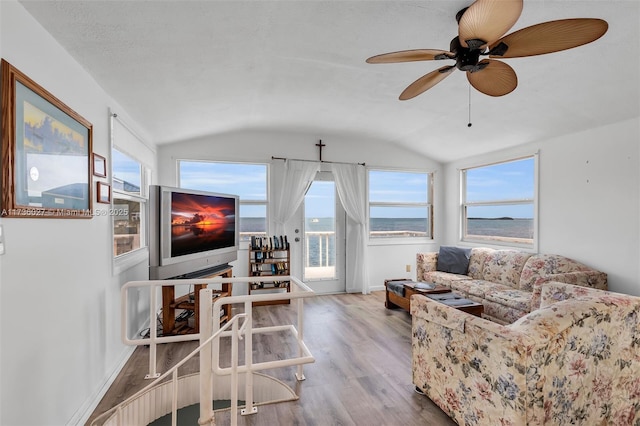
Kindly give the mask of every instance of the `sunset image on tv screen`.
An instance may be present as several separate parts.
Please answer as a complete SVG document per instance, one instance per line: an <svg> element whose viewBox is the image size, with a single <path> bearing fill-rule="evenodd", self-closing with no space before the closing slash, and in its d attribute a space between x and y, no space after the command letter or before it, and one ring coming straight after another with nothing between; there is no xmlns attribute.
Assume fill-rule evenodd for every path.
<svg viewBox="0 0 640 426"><path fill-rule="evenodd" d="M172 193L171 206L171 257L174 257L234 246L235 242L235 202L233 198L205 195L178 193Z"/></svg>

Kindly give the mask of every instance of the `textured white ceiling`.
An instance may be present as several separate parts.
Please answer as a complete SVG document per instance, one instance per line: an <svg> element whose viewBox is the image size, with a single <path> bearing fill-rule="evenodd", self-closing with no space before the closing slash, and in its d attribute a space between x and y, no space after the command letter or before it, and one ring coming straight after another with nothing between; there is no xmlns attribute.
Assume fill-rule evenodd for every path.
<svg viewBox="0 0 640 426"><path fill-rule="evenodd" d="M48 0L20 2L151 136L159 144L242 129L260 128L370 137L396 143L443 162L617 122L640 115L640 1L611 0L526 0L522 15L512 30L550 20L581 17L602 18L609 22L609 32L596 42L567 51L542 56L504 60L518 73L519 84L514 93L495 99L470 89L472 127L467 127L470 88L464 73L458 71L426 93L406 102L397 99L404 88L419 77L443 65L443 61L366 65L366 57L392 51L419 48L448 49L450 40L457 34L456 12L471 3L463 0L429 1L86 1Z"/></svg>

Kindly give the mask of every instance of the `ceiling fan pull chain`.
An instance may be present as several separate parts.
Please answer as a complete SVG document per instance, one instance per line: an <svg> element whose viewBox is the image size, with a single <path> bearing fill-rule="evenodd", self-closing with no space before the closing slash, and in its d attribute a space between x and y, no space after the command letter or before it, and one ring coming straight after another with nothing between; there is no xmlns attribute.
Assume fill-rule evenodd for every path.
<svg viewBox="0 0 640 426"><path fill-rule="evenodd" d="M472 126L471 119L471 86L469 83L469 91L468 98L469 96L468 107L468 127L470 127Z"/></svg>

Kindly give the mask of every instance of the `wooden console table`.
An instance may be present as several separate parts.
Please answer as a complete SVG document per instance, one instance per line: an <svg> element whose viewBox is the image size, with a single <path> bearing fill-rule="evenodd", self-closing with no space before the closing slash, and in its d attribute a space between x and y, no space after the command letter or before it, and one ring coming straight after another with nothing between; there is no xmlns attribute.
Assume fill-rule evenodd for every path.
<svg viewBox="0 0 640 426"><path fill-rule="evenodd" d="M187 334L199 332L199 314L200 304L199 293L201 289L205 288L208 284L194 284L194 292L175 298L175 285L162 286L162 313L163 335ZM175 309L189 310L194 312L194 327L189 327L187 320L176 322ZM232 283L222 283L222 290L213 290L213 298L231 296L232 290ZM232 267L230 266L214 273L197 278L213 278L219 276L227 278L232 278ZM221 323L226 322L231 316L231 305L224 305L223 310L223 314L220 318Z"/></svg>

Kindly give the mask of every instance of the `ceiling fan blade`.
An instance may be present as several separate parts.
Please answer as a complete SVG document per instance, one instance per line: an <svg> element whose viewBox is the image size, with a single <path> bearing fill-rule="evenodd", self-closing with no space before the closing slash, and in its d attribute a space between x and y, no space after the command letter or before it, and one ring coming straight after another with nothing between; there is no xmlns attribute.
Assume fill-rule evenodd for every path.
<svg viewBox="0 0 640 426"><path fill-rule="evenodd" d="M485 59L479 62L479 65L487 64L484 69L474 72L467 72L467 77L471 85L477 90L487 95L496 97L505 95L513 91L517 86L517 77L515 71L507 64L501 61Z"/></svg>
<svg viewBox="0 0 640 426"><path fill-rule="evenodd" d="M393 63L406 62L431 60L450 59L454 59L455 55L451 52L434 49L417 49L413 50L408 50L388 53L374 56L367 59L366 62L371 64L384 63Z"/></svg>
<svg viewBox="0 0 640 426"><path fill-rule="evenodd" d="M584 18L551 21L542 23L521 29L510 34L495 42L490 48L490 57L510 58L532 56L555 52L573 48L595 41L607 32L608 28L607 22L600 19ZM500 52L506 48L505 53Z"/></svg>
<svg viewBox="0 0 640 426"><path fill-rule="evenodd" d="M401 94L399 98L401 100L408 100L421 94L431 88L451 74L452 71L455 70L455 66L445 66L431 72L421 77L406 88Z"/></svg>
<svg viewBox="0 0 640 426"><path fill-rule="evenodd" d="M487 45L491 44L502 36L513 26L520 16L523 8L523 0L478 0L465 11L460 19L458 32L461 45L473 49L480 49Z"/></svg>

